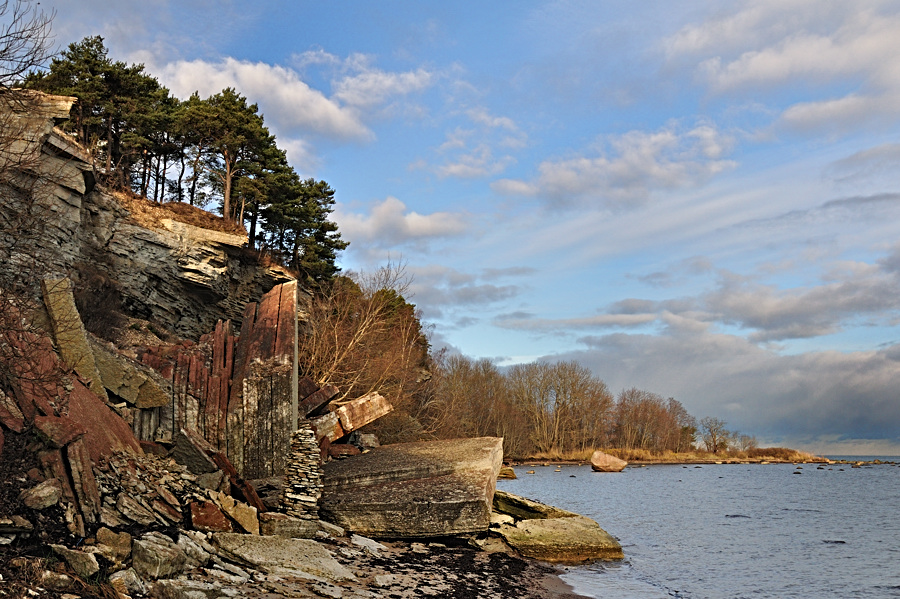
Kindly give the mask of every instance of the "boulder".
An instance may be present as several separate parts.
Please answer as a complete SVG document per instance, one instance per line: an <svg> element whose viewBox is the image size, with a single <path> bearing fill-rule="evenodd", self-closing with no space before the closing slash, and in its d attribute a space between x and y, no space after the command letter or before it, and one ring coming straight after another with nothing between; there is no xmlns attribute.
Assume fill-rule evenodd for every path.
<svg viewBox="0 0 900 599"><path fill-rule="evenodd" d="M552 518L523 520L514 525L502 524L496 529L506 542L526 557L554 563L581 563L599 560L613 560L625 558L620 544L594 521L582 516L564 518Z"/></svg>
<svg viewBox="0 0 900 599"><path fill-rule="evenodd" d="M286 514L274 512L267 512L259 515L260 529L260 534L268 536L278 536L288 538L304 538L308 539L314 537L319 528L318 521L308 520L293 517Z"/></svg>
<svg viewBox="0 0 900 599"><path fill-rule="evenodd" d="M132 536L126 532L117 533L105 527L101 527L96 534L97 547L101 549L101 554L108 558L111 562L119 562L124 560L131 554L132 542Z"/></svg>
<svg viewBox="0 0 900 599"><path fill-rule="evenodd" d="M289 539L271 536L256 536L231 533L213 533L212 542L222 557L235 561L265 572L298 571L334 581L353 580L354 576L348 569L338 563L327 549L315 541L304 539Z"/></svg>
<svg viewBox="0 0 900 599"><path fill-rule="evenodd" d="M231 532L233 528L230 521L214 503L210 502L192 502L190 505L191 523L192 527L196 530L204 532Z"/></svg>
<svg viewBox="0 0 900 599"><path fill-rule="evenodd" d="M627 466L627 462L616 457L597 450L591 455L591 466L594 471L603 472L620 472Z"/></svg>
<svg viewBox="0 0 900 599"><path fill-rule="evenodd" d="M512 467L504 466L499 471L498 479L513 479L511 480L517 479L516 473Z"/></svg>
<svg viewBox="0 0 900 599"><path fill-rule="evenodd" d="M399 538L443 536L486 531L490 525L491 509L495 486L502 459L502 438L482 438L411 443L378 447L364 454L325 465L323 494L320 503L320 513L323 518L355 533L374 538Z"/></svg>
<svg viewBox="0 0 900 599"><path fill-rule="evenodd" d="M55 553L65 561L80 578L88 578L99 572L99 565L94 555L80 551L72 550L61 545L50 545Z"/></svg>
<svg viewBox="0 0 900 599"><path fill-rule="evenodd" d="M57 479L53 478L45 481L31 488L23 490L19 496L20 501L29 508L37 510L41 510L51 506L57 504L62 496L62 486Z"/></svg>
<svg viewBox="0 0 900 599"><path fill-rule="evenodd" d="M169 538L159 533L152 532L146 534L140 539L134 541L132 551L132 565L136 572L144 577L153 578L162 578L174 575L183 571L188 557L177 544Z"/></svg>

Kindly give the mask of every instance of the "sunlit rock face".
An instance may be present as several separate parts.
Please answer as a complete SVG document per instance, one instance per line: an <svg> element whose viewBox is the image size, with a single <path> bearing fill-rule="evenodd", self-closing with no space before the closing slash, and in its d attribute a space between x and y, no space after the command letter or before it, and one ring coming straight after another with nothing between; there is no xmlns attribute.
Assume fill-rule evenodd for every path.
<svg viewBox="0 0 900 599"><path fill-rule="evenodd" d="M182 337L194 339L213 328L218 319L230 319L239 327L244 306L275 286L295 278L278 266L262 267L246 248L247 236L207 229L180 221L156 206L136 211L143 201L111 192L96 184L90 153L55 125L67 117L74 98L35 94L20 111L1 110L0 131L13 142L0 144L0 209L17 215L16 224L0 228L0 258L22 274L23 281L37 271L43 276L69 277L75 281L98 276L117 282L126 313L155 322Z"/></svg>
<svg viewBox="0 0 900 599"><path fill-rule="evenodd" d="M490 437L411 443L378 447L362 455L326 464L320 511L322 517L358 534L375 538L432 537L486 531L490 524L491 510L496 480L502 460L502 439Z"/></svg>

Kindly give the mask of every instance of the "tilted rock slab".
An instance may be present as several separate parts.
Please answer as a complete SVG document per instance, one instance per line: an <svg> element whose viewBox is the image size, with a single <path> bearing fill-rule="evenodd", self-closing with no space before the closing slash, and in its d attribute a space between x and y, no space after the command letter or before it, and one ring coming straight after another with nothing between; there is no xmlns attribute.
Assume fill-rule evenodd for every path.
<svg viewBox="0 0 900 599"><path fill-rule="evenodd" d="M262 571L275 573L289 571L298 571L333 581L351 580L355 578L352 572L337 562L329 551L317 542L306 539L292 539L274 536L260 536L231 533L213 533L211 539L220 556Z"/></svg>
<svg viewBox="0 0 900 599"><path fill-rule="evenodd" d="M598 560L608 560L623 559L624 555L620 544L594 521L581 515L572 517L523 520L514 525L503 524L497 530L507 543L525 556L544 561L562 563L580 563Z"/></svg>
<svg viewBox="0 0 900 599"><path fill-rule="evenodd" d="M88 340L100 379L105 388L137 408L145 409L166 405L171 399L171 385L150 368L118 353L111 344L107 344L89 336Z"/></svg>
<svg viewBox="0 0 900 599"><path fill-rule="evenodd" d="M68 278L48 277L41 280L44 303L51 321L54 338L63 361L89 383L90 389L105 400L108 398L95 362L94 356L84 327L75 303L72 283Z"/></svg>
<svg viewBox="0 0 900 599"><path fill-rule="evenodd" d="M483 437L474 439L448 440L391 445L376 448L362 455L326 464L323 495L320 504L320 513L323 518L361 535L378 538L427 537L452 535L484 531L489 527L496 480L502 461L502 438Z"/></svg>
<svg viewBox="0 0 900 599"><path fill-rule="evenodd" d="M580 563L602 560L624 559L624 555L620 544L594 521L581 515L531 500L503 491L497 491L494 496L495 524L493 529L511 546L527 557L549 562L566 563ZM504 521L503 516L513 517L515 522Z"/></svg>

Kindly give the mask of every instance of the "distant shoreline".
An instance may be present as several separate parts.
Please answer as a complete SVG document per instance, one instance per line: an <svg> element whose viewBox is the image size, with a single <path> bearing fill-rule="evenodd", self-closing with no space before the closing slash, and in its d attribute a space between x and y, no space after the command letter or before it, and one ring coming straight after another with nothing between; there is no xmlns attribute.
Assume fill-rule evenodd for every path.
<svg viewBox="0 0 900 599"><path fill-rule="evenodd" d="M801 460L741 458L708 459L704 458L684 459L645 459L628 461L628 467L660 465L697 465L756 464L760 465L779 464L794 464L857 465L861 466L870 465L900 465L900 458L892 459L859 460L846 458L838 459L817 456ZM590 462L582 460L550 460L546 459L536 460L529 460L508 460L509 467L520 467L579 466L590 466Z"/></svg>

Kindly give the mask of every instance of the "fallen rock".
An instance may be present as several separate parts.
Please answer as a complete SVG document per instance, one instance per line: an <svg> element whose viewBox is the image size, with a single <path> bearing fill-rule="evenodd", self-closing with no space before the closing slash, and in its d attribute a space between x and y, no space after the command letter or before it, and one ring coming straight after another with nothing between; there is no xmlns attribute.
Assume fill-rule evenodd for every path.
<svg viewBox="0 0 900 599"><path fill-rule="evenodd" d="M286 539L281 537L244 535L233 533L213 533L212 542L221 556L266 572L277 572L281 570L296 570L333 581L354 580L354 574L337 562L328 550L315 541L304 539Z"/></svg>
<svg viewBox="0 0 900 599"><path fill-rule="evenodd" d="M146 533L141 539L134 541L132 552L132 565L136 572L145 578L162 578L174 575L183 571L188 557L177 544L169 538L159 533Z"/></svg>
<svg viewBox="0 0 900 599"><path fill-rule="evenodd" d="M204 532L232 532L233 528L230 521L218 507L213 502L192 502L190 505L191 523L192 527L196 530Z"/></svg>
<svg viewBox="0 0 900 599"><path fill-rule="evenodd" d="M92 391L106 400L107 396L96 366L93 353L88 342L87 336L75 303L72 282L67 278L46 278L41 281L41 285L44 303L51 321L53 333L60 355L65 363L77 372L81 377L89 382Z"/></svg>
<svg viewBox="0 0 900 599"><path fill-rule="evenodd" d="M594 471L603 472L620 472L627 466L627 462L616 457L597 450L591 455L591 466Z"/></svg>
<svg viewBox="0 0 900 599"><path fill-rule="evenodd" d="M575 517L579 514L551 506L506 492L498 489L493 496L493 508L496 513L508 515L520 520Z"/></svg>
<svg viewBox="0 0 900 599"><path fill-rule="evenodd" d="M50 546L56 554L60 557L70 566L77 576L84 578L88 578L99 572L99 565L94 555L80 551L72 550L61 545L52 544Z"/></svg>
<svg viewBox="0 0 900 599"><path fill-rule="evenodd" d="M498 479L517 479L514 469L511 467L504 466L503 468L502 466L498 475Z"/></svg>
<svg viewBox="0 0 900 599"><path fill-rule="evenodd" d="M186 568L189 569L206 566L212 558L213 549L205 542L205 538L201 539L185 532L178 537L177 545L184 553L186 557Z"/></svg>
<svg viewBox="0 0 900 599"><path fill-rule="evenodd" d="M190 472L199 475L213 473L220 469L209 456L210 453L215 453L216 449L197 432L186 429L181 429L175 439L175 444L171 454L176 462L187 467Z"/></svg>
<svg viewBox="0 0 900 599"><path fill-rule="evenodd" d="M245 503L236 500L230 496L216 491L209 491L210 497L222 511L239 525L244 531L253 535L259 535L259 522L256 508Z"/></svg>
<svg viewBox="0 0 900 599"><path fill-rule="evenodd" d="M86 432L85 428L81 426L70 418L54 416L39 416L34 417L34 425L40 435L48 444L51 448L61 448L84 436Z"/></svg>
<svg viewBox="0 0 900 599"><path fill-rule="evenodd" d="M102 554L113 562L123 561L131 554L132 542L132 536L126 532L117 533L105 527L101 527L96 534L97 547L100 548Z"/></svg>
<svg viewBox="0 0 900 599"><path fill-rule="evenodd" d="M114 573L110 575L109 580L114 589L123 595L136 595L140 596L145 594L146 589L142 581L133 568L129 568Z"/></svg>
<svg viewBox="0 0 900 599"><path fill-rule="evenodd" d="M624 558L621 545L594 521L581 515L576 517L522 520L514 526L505 524L496 529L508 544L525 556L544 561L562 563L581 563L599 560L612 560Z"/></svg>
<svg viewBox="0 0 900 599"><path fill-rule="evenodd" d="M171 385L149 367L118 353L112 345L101 342L90 335L88 339L100 379L106 389L139 409L159 407L171 402Z"/></svg>
<svg viewBox="0 0 900 599"><path fill-rule="evenodd" d="M146 526L156 522L156 518L153 513L142 505L135 499L123 492L119 494L116 503L116 508L121 515L130 520Z"/></svg>
<svg viewBox="0 0 900 599"><path fill-rule="evenodd" d="M148 596L155 597L164 597L174 599L194 599L230 597L240 597L243 593L238 589L225 587L214 583L199 581L172 579L170 580L160 580L150 585Z"/></svg>
<svg viewBox="0 0 900 599"><path fill-rule="evenodd" d="M74 580L72 577L65 574L47 570L42 572L39 585L44 589L52 591L65 591L73 586Z"/></svg>
<svg viewBox="0 0 900 599"><path fill-rule="evenodd" d="M6 518L0 517L0 533L8 534L29 533L35 528L32 523L23 517L16 515Z"/></svg>
<svg viewBox="0 0 900 599"><path fill-rule="evenodd" d="M401 444L379 447L359 456L326 464L320 510L322 517L356 533L375 538L444 536L484 531L489 527L496 481L502 458L502 438L483 437L474 439L449 440Z"/></svg>
<svg viewBox="0 0 900 599"><path fill-rule="evenodd" d="M354 534L349 538L352 544L361 548L372 554L377 556L380 551L387 550L386 546L372 539Z"/></svg>
<svg viewBox="0 0 900 599"><path fill-rule="evenodd" d="M286 514L275 512L267 512L259 515L260 533L266 536L278 536L288 538L301 538L310 539L314 537L319 528L318 521L306 520L290 516Z"/></svg>
<svg viewBox="0 0 900 599"><path fill-rule="evenodd" d="M41 510L57 504L62 496L62 487L59 481L55 478L51 478L33 487L24 490L20 493L19 498L22 503L28 507L35 510Z"/></svg>

